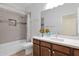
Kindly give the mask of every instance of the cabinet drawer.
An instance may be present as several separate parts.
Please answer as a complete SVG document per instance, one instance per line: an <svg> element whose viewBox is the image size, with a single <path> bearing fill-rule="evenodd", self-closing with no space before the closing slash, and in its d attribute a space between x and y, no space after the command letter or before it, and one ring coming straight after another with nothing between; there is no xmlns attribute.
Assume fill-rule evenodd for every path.
<svg viewBox="0 0 79 59"><path fill-rule="evenodd" d="M38 44L39 44L39 40L35 39L33 39L33 43Z"/></svg>
<svg viewBox="0 0 79 59"><path fill-rule="evenodd" d="M51 48L51 44L47 42L41 41L40 45L43 46L50 48Z"/></svg>
<svg viewBox="0 0 79 59"><path fill-rule="evenodd" d="M58 52L59 51L52 51L52 56L68 56L66 54Z"/></svg>
<svg viewBox="0 0 79 59"><path fill-rule="evenodd" d="M79 56L79 49L74 49L74 54L75 56Z"/></svg>
<svg viewBox="0 0 79 59"><path fill-rule="evenodd" d="M52 48L55 50L68 54L70 54L70 48L59 45L54 45L56 44L52 45Z"/></svg>

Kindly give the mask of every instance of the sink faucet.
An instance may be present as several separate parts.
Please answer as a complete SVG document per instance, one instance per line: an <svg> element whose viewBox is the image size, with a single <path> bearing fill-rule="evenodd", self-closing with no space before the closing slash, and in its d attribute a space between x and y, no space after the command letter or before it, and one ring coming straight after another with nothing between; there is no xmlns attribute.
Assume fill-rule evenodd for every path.
<svg viewBox="0 0 79 59"><path fill-rule="evenodd" d="M60 32L56 32L56 39L58 37L59 33Z"/></svg>
<svg viewBox="0 0 79 59"><path fill-rule="evenodd" d="M58 35L56 32L56 39Z"/></svg>

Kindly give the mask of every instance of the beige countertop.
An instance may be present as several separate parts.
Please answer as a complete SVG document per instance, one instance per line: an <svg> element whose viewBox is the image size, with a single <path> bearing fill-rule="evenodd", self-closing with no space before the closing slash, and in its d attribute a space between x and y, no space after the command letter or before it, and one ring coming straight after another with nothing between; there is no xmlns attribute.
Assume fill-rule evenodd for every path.
<svg viewBox="0 0 79 59"><path fill-rule="evenodd" d="M74 36L70 37L72 36L66 36L60 35L56 36L54 35L50 37L44 36L46 37L36 36L32 37L35 38L35 39L44 41L57 44L69 47L75 48L79 49L79 37L74 37L76 36L72 37Z"/></svg>

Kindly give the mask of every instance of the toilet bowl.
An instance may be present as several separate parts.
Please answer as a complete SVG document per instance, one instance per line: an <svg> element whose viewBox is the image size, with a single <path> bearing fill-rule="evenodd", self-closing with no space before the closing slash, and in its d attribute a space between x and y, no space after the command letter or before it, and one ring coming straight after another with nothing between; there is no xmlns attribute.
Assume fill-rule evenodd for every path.
<svg viewBox="0 0 79 59"><path fill-rule="evenodd" d="M33 46L32 42L26 42L23 44L23 48L25 51L26 56L27 55L32 54L32 50Z"/></svg>

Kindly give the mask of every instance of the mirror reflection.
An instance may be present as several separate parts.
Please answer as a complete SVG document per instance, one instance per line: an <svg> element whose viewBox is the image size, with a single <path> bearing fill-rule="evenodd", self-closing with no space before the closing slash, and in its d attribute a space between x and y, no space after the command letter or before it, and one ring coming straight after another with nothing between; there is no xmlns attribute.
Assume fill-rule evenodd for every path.
<svg viewBox="0 0 79 59"><path fill-rule="evenodd" d="M41 17L45 18L44 19L44 28L45 28L49 29L50 33L55 34L63 35L72 36L78 36L79 28L78 24L79 20L78 21L79 16L78 18L78 11L79 13L78 9L79 11L78 4L65 4L61 6L60 6L50 9L46 10L41 13Z"/></svg>

